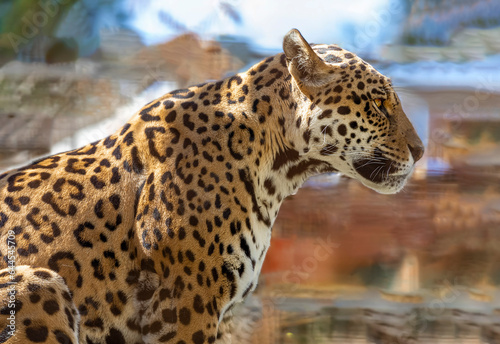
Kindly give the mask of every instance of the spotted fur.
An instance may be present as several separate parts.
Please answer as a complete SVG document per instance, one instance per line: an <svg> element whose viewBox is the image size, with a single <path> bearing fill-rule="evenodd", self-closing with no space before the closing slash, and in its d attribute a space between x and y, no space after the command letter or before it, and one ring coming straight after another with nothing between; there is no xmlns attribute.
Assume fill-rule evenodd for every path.
<svg viewBox="0 0 500 344"><path fill-rule="evenodd" d="M296 29L284 36L284 52L260 62L248 71L223 80L174 91L146 105L115 134L79 149L40 159L24 167L0 175L0 268L0 300L6 300L9 281L16 281L16 333L10 336L6 329L9 306L4 302L0 311L0 343L210 343L231 341L224 319L234 304L244 299L254 288L270 242L271 228L284 198L295 192L308 177L319 173L337 171L354 178L379 192L394 193L402 188L423 151L422 144L403 111L389 79L355 55L334 45L317 45L311 48ZM9 275L9 245L15 244L16 275Z"/></svg>

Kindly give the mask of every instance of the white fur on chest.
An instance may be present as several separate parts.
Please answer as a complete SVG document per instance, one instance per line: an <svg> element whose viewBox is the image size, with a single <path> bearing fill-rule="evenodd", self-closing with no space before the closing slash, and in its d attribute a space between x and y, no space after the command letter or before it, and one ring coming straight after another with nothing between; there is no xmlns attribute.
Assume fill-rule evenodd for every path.
<svg viewBox="0 0 500 344"><path fill-rule="evenodd" d="M233 299L225 305L222 309L219 321L221 321L226 310L233 305L244 301L243 296L250 286L250 293L253 292L257 285L259 277L267 251L270 245L271 235L271 227L269 227L257 220L256 216L252 216L251 219L252 230L255 238L255 243L253 242L252 237L249 231L243 234L249 247L251 256L255 263L254 267L252 268L251 263L246 255L242 251L238 254L232 255L231 259L227 262L234 266L239 266L243 261L245 264L245 271L242 276L238 278L238 285L237 292ZM274 218L270 220L274 224Z"/></svg>

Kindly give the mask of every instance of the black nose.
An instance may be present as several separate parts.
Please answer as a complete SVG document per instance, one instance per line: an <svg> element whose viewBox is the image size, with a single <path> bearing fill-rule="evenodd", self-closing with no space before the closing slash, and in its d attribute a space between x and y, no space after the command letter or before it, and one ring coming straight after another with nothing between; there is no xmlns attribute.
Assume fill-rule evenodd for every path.
<svg viewBox="0 0 500 344"><path fill-rule="evenodd" d="M419 144L415 145L408 144L408 147L412 156L414 160L414 162L418 162L416 161L420 160L424 153L424 148L423 146Z"/></svg>

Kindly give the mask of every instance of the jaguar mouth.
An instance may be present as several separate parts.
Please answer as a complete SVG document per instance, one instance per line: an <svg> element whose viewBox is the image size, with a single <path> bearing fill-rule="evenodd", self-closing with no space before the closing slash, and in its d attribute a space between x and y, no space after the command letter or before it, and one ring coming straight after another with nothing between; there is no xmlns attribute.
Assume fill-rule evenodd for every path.
<svg viewBox="0 0 500 344"><path fill-rule="evenodd" d="M376 148L374 152L371 157L362 158L357 160L353 161L353 166L357 173L366 179L372 182L377 184L382 183L390 177L394 177L403 178L407 176L407 173L398 175L395 174L400 171L397 167L397 163L393 160L385 157L380 149Z"/></svg>

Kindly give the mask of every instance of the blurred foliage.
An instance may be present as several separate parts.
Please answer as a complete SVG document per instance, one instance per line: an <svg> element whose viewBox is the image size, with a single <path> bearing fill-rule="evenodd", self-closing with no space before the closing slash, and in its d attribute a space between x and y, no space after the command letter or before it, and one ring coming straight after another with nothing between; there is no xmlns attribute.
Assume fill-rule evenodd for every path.
<svg viewBox="0 0 500 344"><path fill-rule="evenodd" d="M78 0L65 0L60 3L52 0L45 1L33 0L22 0L10 1L4 0L0 5L3 13L0 17L0 48L8 52L16 53L21 49L28 45L41 36L54 37L59 24L69 10Z"/></svg>
<svg viewBox="0 0 500 344"><path fill-rule="evenodd" d="M78 0L67 0L59 2L55 1L23 0L18 0L11 3L10 9L0 18L1 22L1 32L15 34L27 39L29 37L23 37L26 33L27 26L34 28L41 34L53 35L58 24L71 6L75 4Z"/></svg>
<svg viewBox="0 0 500 344"><path fill-rule="evenodd" d="M99 31L105 21L108 25L119 25L129 17L123 10L124 0L17 0L13 1L0 0L0 55L3 59L16 57L21 60L34 61L41 61L50 63L74 61L78 56L85 56L93 54L98 48L100 42Z"/></svg>

